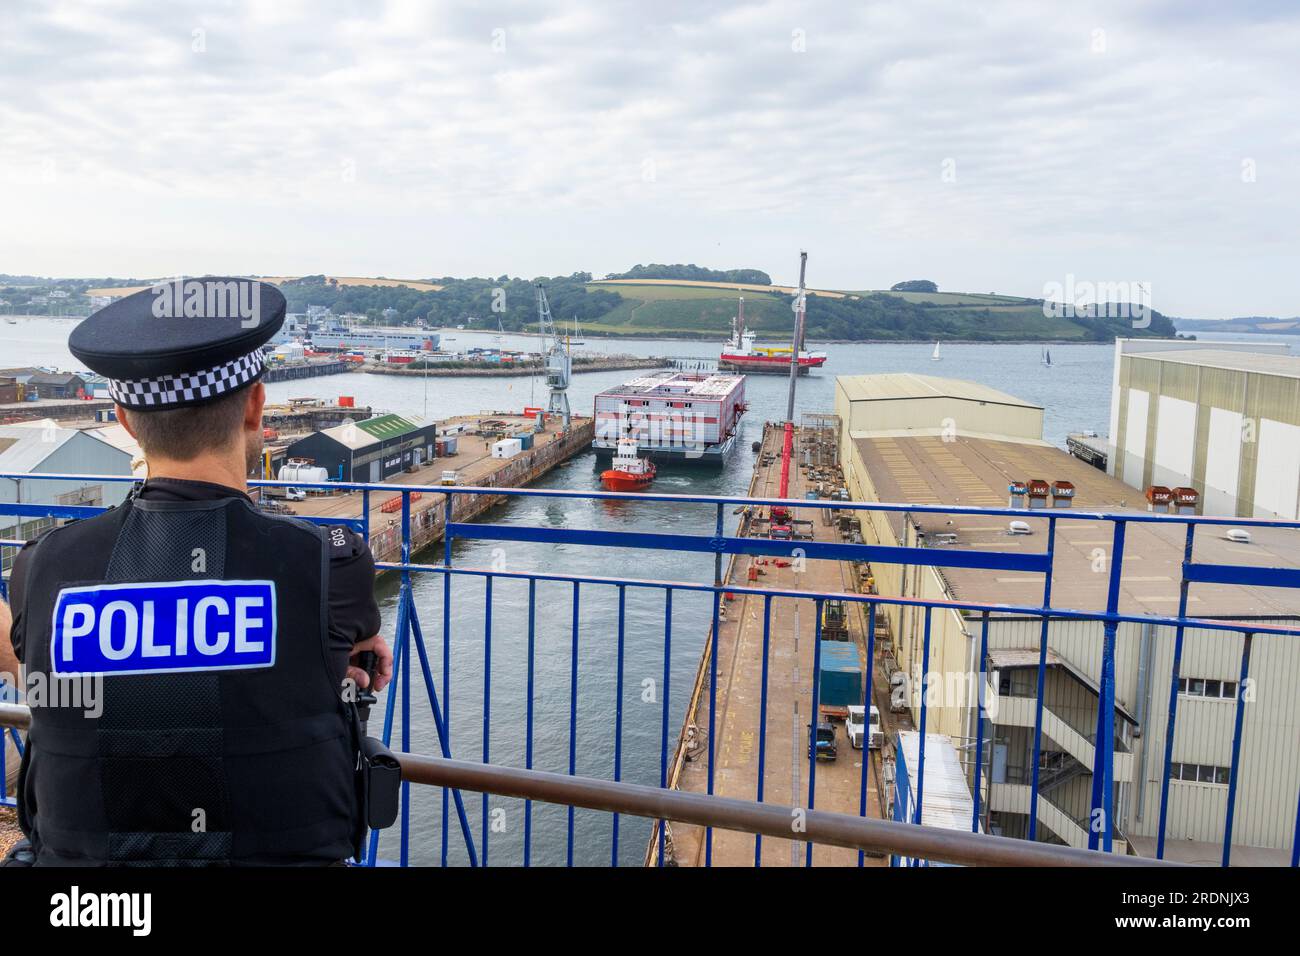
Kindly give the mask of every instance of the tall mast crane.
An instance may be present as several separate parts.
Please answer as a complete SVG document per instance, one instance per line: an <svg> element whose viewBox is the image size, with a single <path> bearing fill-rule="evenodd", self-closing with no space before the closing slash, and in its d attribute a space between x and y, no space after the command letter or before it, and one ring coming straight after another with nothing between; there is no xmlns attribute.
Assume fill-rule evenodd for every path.
<svg viewBox="0 0 1300 956"><path fill-rule="evenodd" d="M536 288L539 330L546 344L545 353L546 382L549 392L547 415L557 415L561 417L564 429L568 430L571 424L571 412L567 392L571 377L571 354L560 336L553 319L543 285L538 281Z"/></svg>
<svg viewBox="0 0 1300 956"><path fill-rule="evenodd" d="M791 356L786 419L784 425L784 437L778 498L788 498L790 467L793 447L796 386L800 369L799 362L799 353L803 343L806 320L806 306L805 277L807 253L801 250L798 292L794 302L795 318ZM774 519L787 517L789 512L785 506L772 508Z"/></svg>

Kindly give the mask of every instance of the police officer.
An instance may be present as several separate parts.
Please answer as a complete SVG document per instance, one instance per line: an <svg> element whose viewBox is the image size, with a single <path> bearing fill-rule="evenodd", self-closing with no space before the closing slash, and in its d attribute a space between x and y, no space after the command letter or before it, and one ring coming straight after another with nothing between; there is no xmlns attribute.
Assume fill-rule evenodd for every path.
<svg viewBox="0 0 1300 956"><path fill-rule="evenodd" d="M262 347L284 323L285 299L275 287L251 280L208 278L167 283L123 298L83 321L70 335L69 350L88 367L108 377L119 420L142 446L149 478L118 508L47 532L18 553L11 578L12 642L31 687L34 674L54 684L89 680L99 684L99 706L35 706L19 784L19 819L39 865L229 865L332 864L357 853L364 834L358 773L358 725L347 691L373 683L358 663L364 651L375 654L374 691L389 683L392 665L373 595L374 564L365 540L344 527L324 527L259 511L246 492L246 478L260 462L264 397Z"/></svg>

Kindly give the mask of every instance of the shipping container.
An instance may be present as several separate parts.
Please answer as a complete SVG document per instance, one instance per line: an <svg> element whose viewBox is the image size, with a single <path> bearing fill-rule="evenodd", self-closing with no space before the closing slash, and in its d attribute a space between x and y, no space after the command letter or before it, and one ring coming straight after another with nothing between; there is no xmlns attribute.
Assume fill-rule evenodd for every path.
<svg viewBox="0 0 1300 956"><path fill-rule="evenodd" d="M823 639L820 643L820 656L819 705L827 716L845 716L847 705L861 705L863 697L862 670L856 645L850 642Z"/></svg>
<svg viewBox="0 0 1300 956"><path fill-rule="evenodd" d="M496 442L492 445L491 457L499 459L504 459L511 458L519 454L522 449L521 442L516 438L507 438Z"/></svg>

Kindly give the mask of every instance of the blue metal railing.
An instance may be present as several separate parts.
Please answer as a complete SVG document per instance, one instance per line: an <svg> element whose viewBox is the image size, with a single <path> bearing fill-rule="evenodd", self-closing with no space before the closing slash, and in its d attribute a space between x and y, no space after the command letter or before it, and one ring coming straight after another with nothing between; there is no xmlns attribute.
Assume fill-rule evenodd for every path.
<svg viewBox="0 0 1300 956"><path fill-rule="evenodd" d="M478 689L482 763L492 762L493 719L494 586L519 581L527 584L526 697L522 762L529 771L535 767L540 698L555 688L539 686L539 624L554 625L557 614L537 615L539 585L568 587L567 708L548 706L541 733L548 744L562 735L568 775L578 774L579 758L601 750L580 746L581 688L600 686L579 668L589 643L582 640L583 596L592 589L611 588L616 600L613 740L603 745L617 782L631 770L669 787L677 755L670 746L676 718L687 719L686 708L674 708L674 595L704 598L709 614L691 622L693 635L706 645L684 644L707 652L708 669L699 673L707 699L705 790L715 793L718 646L722 600L731 594L762 601L763 628L755 793L762 802L768 761L768 707L773 601L805 602L816 611L814 666L807 688L808 714L819 714L821 613L826 599L864 606L869 622L863 637L869 665L875 658L875 625L880 607L919 608L924 620L921 675L929 675L933 612L946 611L981 621L972 830L978 832L989 718L986 697L989 618L1026 617L1040 620L1028 835L1036 837L1048 640L1050 622L1100 622L1102 634L1088 840L1090 848L1112 850L1114 840L1116 640L1121 623L1173 628L1175 635L1161 786L1156 856L1164 858L1181 660L1187 628L1243 636L1222 844L1222 863L1230 863L1240 780L1251 648L1255 638L1300 638L1300 624L1274 621L1238 621L1187 617L1190 584L1300 588L1300 568L1208 564L1193 561L1195 534L1200 527L1234 526L1300 533L1300 522L1122 512L1057 511L1048 513L977 507L561 490L253 481L254 486L287 486L331 492L359 492L360 515L345 518L301 516L320 524L346 524L369 537L371 492L401 495L399 560L378 562L379 569L398 573L394 644L395 676L384 703L383 739L391 745L400 713L400 751L412 752L412 655L417 659L440 753L453 757L453 617L454 582L480 581L484 589L481 654L482 682ZM1046 521L1047 550L1036 553L779 540L724 533L725 506L767 508L774 504L814 510L988 516ZM789 557L797 549L805 559L1043 573L1043 597L1040 606L733 585L724 578L722 556ZM714 557L713 581L668 580L550 570L526 571L456 565L453 560L455 542L509 542L584 548L644 549ZM453 520L454 503L466 495L494 499L600 500L711 511L712 534L621 531ZM624 738L629 593L663 595L662 662L657 753L629 767ZM1129 524L1179 525L1186 528L1177 616L1124 613L1118 610L1126 531ZM1061 521L1106 522L1113 530L1105 610L1052 607L1051 581L1056 565L1055 536ZM461 793L442 789L439 860L444 866L453 862L451 834L457 831L465 863L487 865L496 831L487 794L482 795L477 836ZM412 494L444 493L441 564L413 561ZM440 675L433 672L412 583L420 575L441 575L442 650ZM30 520L84 518L100 512L100 507L0 503L0 514ZM928 694L920 694L917 781L902 810L918 824L924 799ZM382 844L394 843L398 863L412 863L412 793L404 783L400 826ZM524 801L520 863L533 864L537 829L531 801ZM806 807L812 810L817 796L816 719L810 721ZM578 817L568 806L561 839L565 864L574 865ZM611 864L627 857L627 833L613 813L609 835ZM650 860L666 863L667 826L654 826ZM41 475L42 481L129 482L124 476ZM868 764L863 756L858 812L867 816ZM1299 792L1291 858L1294 866L1300 855L1300 798ZM862 701L868 715L873 698L871 665L867 667ZM381 837L375 832L370 839L367 862L381 861ZM704 863L713 863L714 834L710 828L703 836ZM762 836L754 836L754 862L761 863ZM0 555L22 542L0 539ZM803 862L814 862L811 842Z"/></svg>

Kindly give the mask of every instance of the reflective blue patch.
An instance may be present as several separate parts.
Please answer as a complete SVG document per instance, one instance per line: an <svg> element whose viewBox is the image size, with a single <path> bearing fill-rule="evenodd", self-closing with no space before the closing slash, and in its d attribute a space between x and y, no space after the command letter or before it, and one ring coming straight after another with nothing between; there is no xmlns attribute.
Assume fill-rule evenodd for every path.
<svg viewBox="0 0 1300 956"><path fill-rule="evenodd" d="M64 676L97 674L110 675L261 668L274 665L276 649L276 593L273 581L201 581L194 581L73 587L61 590L57 598L52 629L51 659L53 672Z"/></svg>

